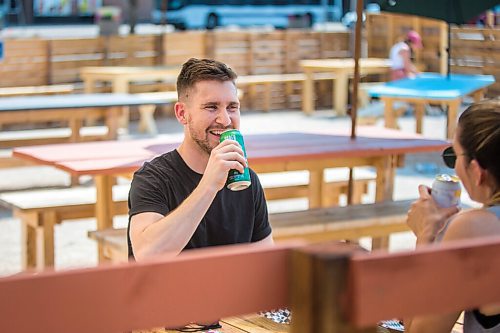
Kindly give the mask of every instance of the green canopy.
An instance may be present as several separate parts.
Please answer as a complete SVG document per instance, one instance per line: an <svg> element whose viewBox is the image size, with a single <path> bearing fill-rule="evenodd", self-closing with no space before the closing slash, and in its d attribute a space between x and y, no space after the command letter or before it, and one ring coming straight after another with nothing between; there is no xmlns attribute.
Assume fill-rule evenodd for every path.
<svg viewBox="0 0 500 333"><path fill-rule="evenodd" d="M459 25L466 23L480 14L500 4L500 0L379 0L375 1L380 5L381 10L388 12L412 15L442 20L448 23L447 74L450 75L450 47L451 39L450 24L454 23Z"/></svg>
<svg viewBox="0 0 500 333"><path fill-rule="evenodd" d="M382 11L420 16L442 20L448 23L463 24L469 21L480 14L500 4L500 0L376 0Z"/></svg>

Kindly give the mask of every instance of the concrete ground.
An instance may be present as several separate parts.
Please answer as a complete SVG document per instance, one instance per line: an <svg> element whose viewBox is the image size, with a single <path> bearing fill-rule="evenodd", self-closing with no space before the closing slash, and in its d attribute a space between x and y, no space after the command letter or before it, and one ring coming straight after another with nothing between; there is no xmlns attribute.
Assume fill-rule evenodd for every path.
<svg viewBox="0 0 500 333"><path fill-rule="evenodd" d="M243 112L241 123L242 133L311 131L327 128L350 128L350 120L346 117L334 117L330 111L319 111L309 118L299 111L275 111L270 113L254 112ZM95 229L95 219L86 219L62 224L56 227L55 242L56 250L56 269L97 265L97 251L95 242L87 238L87 231ZM394 199L403 199L416 198L418 194L417 188L418 184L431 185L436 173L451 172L441 163L440 153L408 155L404 167L397 170ZM66 173L47 167L27 167L12 169L0 169L0 192L38 187L69 186L69 177ZM12 274L20 271L20 221L13 217L9 209L0 209L0 276ZM427 115L424 120L424 137L445 139L445 116L436 111L432 115ZM160 136L182 136L182 128L173 117L162 116L158 121ZM305 209L307 204L305 200L285 200L269 203L269 210L272 212L301 209ZM391 237L391 250L413 249L415 240L411 233L401 233ZM399 119L400 130L413 132L415 124L413 116L406 116ZM137 122L131 122L129 134L120 137L122 138L147 136L137 133ZM126 216L120 216L115 219L115 227L126 226L127 220ZM363 199L367 202L373 201L375 188L371 187L370 194ZM463 193L462 202L472 204L466 193ZM81 178L82 183L90 184L90 178ZM382 127L383 123L380 119L376 125ZM369 240L363 240L362 244L369 245Z"/></svg>

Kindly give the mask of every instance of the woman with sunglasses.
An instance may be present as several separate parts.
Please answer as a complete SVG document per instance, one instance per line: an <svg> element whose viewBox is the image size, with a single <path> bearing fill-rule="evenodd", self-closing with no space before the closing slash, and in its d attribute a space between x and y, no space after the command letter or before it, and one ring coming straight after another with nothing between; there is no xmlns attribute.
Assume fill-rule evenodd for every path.
<svg viewBox="0 0 500 333"><path fill-rule="evenodd" d="M454 169L472 200L483 204L482 208L458 212L458 207L442 208L437 206L430 193L430 189L423 185L419 186L419 199L413 203L408 213L407 223L417 237L417 245L485 236L500 235L500 98L473 104L460 116L452 147L447 148L443 154L444 161L447 166ZM463 333L478 332L500 332L500 305L481 308L465 312ZM437 332L450 332L461 312L457 312L446 315L440 315L414 318L410 320L405 320L405 332L424 332L428 333Z"/></svg>

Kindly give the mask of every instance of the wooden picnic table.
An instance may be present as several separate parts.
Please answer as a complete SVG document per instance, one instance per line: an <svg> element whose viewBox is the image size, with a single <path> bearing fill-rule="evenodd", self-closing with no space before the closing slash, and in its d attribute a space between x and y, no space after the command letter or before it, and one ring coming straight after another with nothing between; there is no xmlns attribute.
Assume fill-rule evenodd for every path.
<svg viewBox="0 0 500 333"><path fill-rule="evenodd" d="M306 79L303 84L303 100L302 109L305 114L312 114L314 111L314 73L325 72L333 73L335 75L334 79L333 94L334 111L340 115L346 115L346 107L348 100L348 94L349 90L348 86L349 76L354 74L354 60L350 58L344 59L319 59L303 60L299 62L303 70L306 75ZM361 75L368 74L383 74L387 73L390 67L390 63L388 59L374 58L362 58L359 63Z"/></svg>
<svg viewBox="0 0 500 333"><path fill-rule="evenodd" d="M218 329L214 329L209 331L199 331L202 332L239 333L285 333L290 332L290 325L277 323L259 314L252 314L220 319L219 323L222 327ZM134 331L133 333L178 333L179 330L160 328L149 330Z"/></svg>
<svg viewBox="0 0 500 333"><path fill-rule="evenodd" d="M332 131L317 133L284 133L249 135L244 137L249 164L258 173L309 170L309 208L323 207L324 187L324 170L328 168L363 166L373 166L377 172L375 201L392 200L395 171L396 167L402 164L405 154L411 153L439 151L448 146L448 142L441 140L426 139L416 134L406 133L396 130L365 126L358 129L358 138L351 141L349 131ZM16 148L13 152L13 156L39 164L50 165L68 172L75 176L90 175L94 177L97 193L96 210L97 230L112 228L113 209L112 188L116 176L126 174L130 175L146 161L178 147L180 143L178 139L156 138L152 139L95 142L27 147Z"/></svg>
<svg viewBox="0 0 500 333"><path fill-rule="evenodd" d="M74 142L83 141L80 131L85 121L104 117L108 132L99 138L104 139L113 139L117 138L118 118L124 107L133 106L159 105L169 103L175 97L168 93L151 95L147 94L107 94L76 94L41 96L8 97L0 98L0 127L6 124L23 123L62 122L62 126L69 126L71 133L67 141ZM0 146L18 146L22 140L16 137L12 139L0 139ZM49 139L45 138L40 139L41 143L63 141L59 138ZM33 144L37 138L22 144ZM89 139L96 140L96 136Z"/></svg>
<svg viewBox="0 0 500 333"><path fill-rule="evenodd" d="M180 70L179 66L90 66L80 68L80 76L84 84L84 90L87 94L96 92L96 86L98 82L110 82L112 93L130 93L129 84L133 82L158 81L167 81L175 84L177 76ZM129 116L128 110L125 111L120 121L120 126L124 128L128 128Z"/></svg>

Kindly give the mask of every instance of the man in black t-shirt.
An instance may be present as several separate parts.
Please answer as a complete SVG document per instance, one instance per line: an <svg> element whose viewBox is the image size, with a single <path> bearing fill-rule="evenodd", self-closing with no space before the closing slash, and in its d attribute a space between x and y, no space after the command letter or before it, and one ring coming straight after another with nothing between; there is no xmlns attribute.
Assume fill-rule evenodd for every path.
<svg viewBox="0 0 500 333"><path fill-rule="evenodd" d="M184 140L176 150L164 154L147 163L135 173L129 195L129 223L128 234L129 256L138 260L157 254L169 254L176 255L185 249L240 243L272 244L273 242L263 190L256 174L250 169L252 186L244 190L233 192L224 186L230 168L242 172L247 163L240 145L235 141L229 140L219 143L220 134L226 129L238 129L240 124L240 105L235 84L236 74L224 64L217 61L204 59L191 59L183 65L177 81L178 102L174 106L176 118L184 127Z"/></svg>

